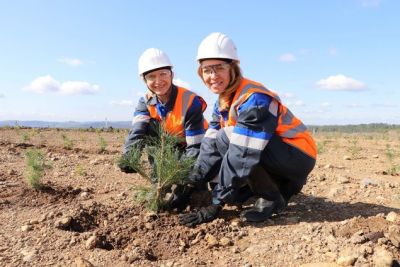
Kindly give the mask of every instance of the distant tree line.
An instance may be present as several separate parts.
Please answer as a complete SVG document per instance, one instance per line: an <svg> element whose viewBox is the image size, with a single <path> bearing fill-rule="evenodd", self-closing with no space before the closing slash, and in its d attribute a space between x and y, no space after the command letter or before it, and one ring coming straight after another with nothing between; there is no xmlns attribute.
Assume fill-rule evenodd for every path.
<svg viewBox="0 0 400 267"><path fill-rule="evenodd" d="M21 129L38 128L51 128L59 130L76 129L84 131L100 131L119 132L120 129L129 129L131 125L131 122L119 121L111 121L107 123L107 127L104 127L104 122L56 122L34 121L0 121L0 128L17 128ZM307 125L308 130L313 133L324 132L358 133L377 132L385 132L391 130L400 130L400 124L373 123L368 124L346 125Z"/></svg>
<svg viewBox="0 0 400 267"><path fill-rule="evenodd" d="M372 124L368 124L346 125L323 125L325 126L309 125L307 127L310 132L316 133L321 132L331 132L352 133L356 133L361 132L359 133L372 132L386 132L390 130L400 130L400 125L393 124L377 123L370 123Z"/></svg>

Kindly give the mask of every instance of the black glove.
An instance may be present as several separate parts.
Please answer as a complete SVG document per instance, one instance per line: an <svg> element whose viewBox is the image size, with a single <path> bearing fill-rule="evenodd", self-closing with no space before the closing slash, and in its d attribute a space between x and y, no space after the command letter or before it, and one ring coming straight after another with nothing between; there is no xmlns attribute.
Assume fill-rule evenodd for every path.
<svg viewBox="0 0 400 267"><path fill-rule="evenodd" d="M168 205L167 203L167 208L170 210L176 209L179 211L181 211L185 209L189 202L190 198L191 195L194 190L194 188L190 186L186 185L177 185L173 186L171 195Z"/></svg>
<svg viewBox="0 0 400 267"><path fill-rule="evenodd" d="M128 166L120 165L119 166L121 171L127 173L137 173L137 171Z"/></svg>
<svg viewBox="0 0 400 267"><path fill-rule="evenodd" d="M190 227L194 227L196 225L214 220L218 215L222 208L222 205L213 204L211 205L206 207L202 207L199 211L191 213L185 214L180 214L179 217L179 223L186 226Z"/></svg>
<svg viewBox="0 0 400 267"><path fill-rule="evenodd" d="M197 168L193 168L195 169L189 174L188 179L187 179L183 182L186 183L188 186L193 187L198 191L207 190L207 182L203 179L202 175L198 170Z"/></svg>

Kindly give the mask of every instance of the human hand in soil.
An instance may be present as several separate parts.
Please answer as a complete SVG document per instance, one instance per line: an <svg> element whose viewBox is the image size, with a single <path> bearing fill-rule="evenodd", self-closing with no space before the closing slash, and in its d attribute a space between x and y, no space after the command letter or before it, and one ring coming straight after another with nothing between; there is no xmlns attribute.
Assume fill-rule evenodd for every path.
<svg viewBox="0 0 400 267"><path fill-rule="evenodd" d="M196 212L185 214L180 214L179 217L179 222L182 226L183 225L190 227L193 227L199 224L212 221L213 220L217 217L222 208L222 206L217 204L212 204L212 205L205 207L199 208L201 209Z"/></svg>
<svg viewBox="0 0 400 267"><path fill-rule="evenodd" d="M188 187L192 187L199 191L206 190L207 190L207 183L200 173L195 169L189 174L189 175L187 179L184 181L187 185Z"/></svg>
<svg viewBox="0 0 400 267"><path fill-rule="evenodd" d="M178 209L176 210L181 211L185 209L189 202L190 198L191 195L194 189L193 187L185 185L174 185L171 189L172 189L172 191L167 204L168 209L172 210L174 209Z"/></svg>

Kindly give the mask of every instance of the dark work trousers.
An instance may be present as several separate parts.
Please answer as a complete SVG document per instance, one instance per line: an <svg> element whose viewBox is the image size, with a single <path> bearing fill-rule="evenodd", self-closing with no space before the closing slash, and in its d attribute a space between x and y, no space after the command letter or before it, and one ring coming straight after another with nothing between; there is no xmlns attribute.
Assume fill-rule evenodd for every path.
<svg viewBox="0 0 400 267"><path fill-rule="evenodd" d="M238 191L236 203L242 203L252 196L264 198L270 200L276 200L280 193L287 201L294 195L300 192L306 182L308 174L311 172L315 165L316 160L304 153L299 149L284 142L280 136L273 135L261 155L261 162L253 167L248 178L240 184L234 184ZM217 135L216 144L218 150L223 157L226 153L229 146L229 140L224 131L220 130ZM226 185L232 181L225 180L220 182ZM223 176L218 179L224 179Z"/></svg>

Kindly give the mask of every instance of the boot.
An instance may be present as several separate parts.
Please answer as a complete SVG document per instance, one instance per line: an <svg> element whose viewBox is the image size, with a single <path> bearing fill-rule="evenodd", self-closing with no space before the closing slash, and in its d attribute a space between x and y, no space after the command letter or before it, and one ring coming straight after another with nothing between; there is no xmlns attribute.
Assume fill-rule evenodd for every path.
<svg viewBox="0 0 400 267"><path fill-rule="evenodd" d="M271 217L273 213L277 214L283 210L286 206L286 202L280 194L276 200L268 200L264 198L258 198L253 207L250 209L242 212L240 216L242 221L247 222L261 222L266 220Z"/></svg>

